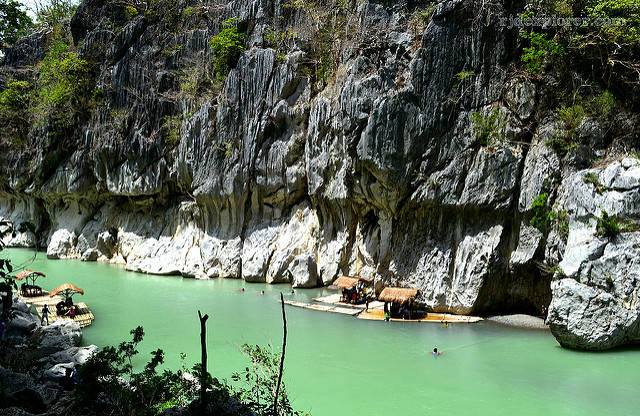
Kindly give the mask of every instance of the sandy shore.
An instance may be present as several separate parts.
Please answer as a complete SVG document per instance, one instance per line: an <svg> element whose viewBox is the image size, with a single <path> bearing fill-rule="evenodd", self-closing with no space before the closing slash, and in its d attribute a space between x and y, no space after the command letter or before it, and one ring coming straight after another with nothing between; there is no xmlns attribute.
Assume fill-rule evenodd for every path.
<svg viewBox="0 0 640 416"><path fill-rule="evenodd" d="M521 314L512 315L494 316L486 317L485 320L509 326L531 329L538 329L547 330L549 329L547 325L545 325L543 319L540 317Z"/></svg>

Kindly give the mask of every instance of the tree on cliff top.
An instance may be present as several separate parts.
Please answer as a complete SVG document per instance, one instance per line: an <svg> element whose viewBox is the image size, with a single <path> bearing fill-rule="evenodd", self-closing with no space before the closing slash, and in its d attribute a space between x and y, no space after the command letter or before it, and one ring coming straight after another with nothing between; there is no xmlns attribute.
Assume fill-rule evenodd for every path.
<svg viewBox="0 0 640 416"><path fill-rule="evenodd" d="M70 19L73 15L78 5L78 2L74 0L34 0L36 20L36 25L41 29L54 29L59 28L64 21Z"/></svg>
<svg viewBox="0 0 640 416"><path fill-rule="evenodd" d="M26 11L22 9L22 5L18 2L14 0L0 0L0 51L3 53L22 36L26 35L33 24L31 18L27 15Z"/></svg>

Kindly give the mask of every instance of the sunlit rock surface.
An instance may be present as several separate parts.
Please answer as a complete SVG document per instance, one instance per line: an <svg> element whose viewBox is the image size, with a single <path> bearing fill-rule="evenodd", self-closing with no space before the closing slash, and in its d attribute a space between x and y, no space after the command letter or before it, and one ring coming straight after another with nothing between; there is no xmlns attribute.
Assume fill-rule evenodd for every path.
<svg viewBox="0 0 640 416"><path fill-rule="evenodd" d="M553 298L549 310L550 328L562 346L573 348L600 350L623 345L640 343L640 312L637 307L640 293L640 232L624 232L611 236L597 234L597 217L602 217L603 209L610 215L618 217L622 226L640 218L640 162L636 159L623 159L598 169L577 172L564 180L559 200L567 210L571 224L564 258L559 264L562 275L567 277L552 284ZM589 174L598 179L600 186L583 179Z"/></svg>
<svg viewBox="0 0 640 416"><path fill-rule="evenodd" d="M388 285L414 287L422 292L417 301L428 310L459 313L538 312L551 301L551 277L558 267L587 286L588 269L606 268L616 283L607 293L632 286L626 266L597 265L617 243L595 236L595 216L603 209L622 218L638 218L637 159L609 160L594 171L607 190L600 195L582 179L588 158L605 154L604 132L596 120L585 119L574 132L588 144L562 157L550 145L561 127L543 104L553 92L508 69L517 49L517 33L496 24L513 12L504 2L442 1L429 19L419 19L422 3L365 1L354 6L331 77L318 80L311 62L314 23L303 9L288 8L278 1L222 2L174 25L140 16L114 25L114 4L100 0L83 1L70 25L81 52L96 58L96 86L105 96L71 138L54 141L45 132L31 136L27 148L10 152L2 172L0 215L13 221L34 220L50 258L77 258L121 264L133 271L194 277L236 277L250 282L289 283L299 287L327 285L343 273L374 280L377 288ZM210 38L220 32L221 21L235 16L246 35L244 52L221 84L212 85ZM555 282L549 323L563 345L574 345L562 338L580 318L579 302L561 300L570 295ZM565 214L569 225L564 228L553 222L543 231L530 225L532 203L542 193L549 193L553 211ZM0 77L42 57L43 39L35 37L20 44L29 49L8 51ZM475 114L498 114L498 142L480 143L471 121ZM280 51L267 41L269 32L296 32ZM634 250L629 235L620 236L619 251ZM185 93L186 81L195 79L202 84L195 93ZM635 311L634 295L620 303ZM21 235L12 244L34 243Z"/></svg>

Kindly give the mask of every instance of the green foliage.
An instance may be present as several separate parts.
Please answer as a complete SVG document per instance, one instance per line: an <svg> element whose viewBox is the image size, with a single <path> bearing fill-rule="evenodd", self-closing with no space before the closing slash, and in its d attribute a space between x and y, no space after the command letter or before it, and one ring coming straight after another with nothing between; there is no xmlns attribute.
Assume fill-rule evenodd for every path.
<svg viewBox="0 0 640 416"><path fill-rule="evenodd" d="M569 225L568 216L566 211L551 211L548 216L549 221L553 223L557 230L559 234L563 237L567 237L569 232Z"/></svg>
<svg viewBox="0 0 640 416"><path fill-rule="evenodd" d="M243 344L240 351L251 360L251 367L246 367L242 372L232 374L232 380L241 384L233 386L231 392L232 396L248 406L260 416L274 415L273 405L279 372L280 354L274 352L272 346L262 347ZM278 415L298 416L303 413L292 409L284 383L280 386L280 393L278 397Z"/></svg>
<svg viewBox="0 0 640 416"><path fill-rule="evenodd" d="M417 17L420 22L424 25L430 22L437 3L432 1L425 6L424 9L418 9L417 12Z"/></svg>
<svg viewBox="0 0 640 416"><path fill-rule="evenodd" d="M605 275L605 279L608 287L609 289L613 289L614 285L614 281L612 276L610 273L606 273Z"/></svg>
<svg viewBox="0 0 640 416"><path fill-rule="evenodd" d="M463 71L454 75L454 79L459 82L462 81L471 76L474 75L474 71Z"/></svg>
<svg viewBox="0 0 640 416"><path fill-rule="evenodd" d="M529 32L527 33L521 33L520 37L528 42L530 46L523 48L523 53L521 57L521 61L525 66L526 70L533 75L541 74L544 67L545 61L554 57L561 57L567 54L564 47L553 39L549 39L546 33Z"/></svg>
<svg viewBox="0 0 640 416"><path fill-rule="evenodd" d="M36 110L44 122L49 122L52 126L54 135L74 125L85 111L90 99L91 81L88 63L63 42L57 41L53 45L45 57L38 65L39 77L35 93L36 101Z"/></svg>
<svg viewBox="0 0 640 416"><path fill-rule="evenodd" d="M547 229L550 218L550 209L548 205L548 193L543 193L536 197L532 203L531 210L533 212L533 216L530 221L530 225L545 233Z"/></svg>
<svg viewBox="0 0 640 416"><path fill-rule="evenodd" d="M189 6L184 9L182 13L183 19L189 19L200 14L200 10L194 7L190 6Z"/></svg>
<svg viewBox="0 0 640 416"><path fill-rule="evenodd" d="M599 180L598 176L593 172L588 172L583 178L583 182L585 183L594 185L595 189L598 194L602 194L602 192L607 190L607 187L603 185L602 184Z"/></svg>
<svg viewBox="0 0 640 416"><path fill-rule="evenodd" d="M186 405L197 397L198 392L195 380L184 377L183 371L174 372L167 370L158 375L157 367L163 363L165 353L160 349L152 352L150 361L146 364L142 372L134 372L133 359L138 353L138 344L143 340L144 334L143 328L139 326L130 332L133 340L123 342L116 348L108 345L89 359L79 370L75 401L73 407L78 413L86 412L97 415L154 415L163 409L177 405ZM129 378L125 382L124 376Z"/></svg>
<svg viewBox="0 0 640 416"><path fill-rule="evenodd" d="M77 1L71 0L49 0L46 2L38 3L38 7L36 9L36 25L41 29L47 29L60 30L63 23L72 17L78 5Z"/></svg>
<svg viewBox="0 0 640 416"><path fill-rule="evenodd" d="M610 237L614 237L622 231L622 228L617 218L609 216L609 214L603 209L600 217L596 217L597 223L596 234L600 236Z"/></svg>
<svg viewBox="0 0 640 416"><path fill-rule="evenodd" d="M608 120L614 116L619 112L620 108L620 104L613 94L608 91L604 91L591 99L589 106L589 110L591 114L604 120Z"/></svg>
<svg viewBox="0 0 640 416"><path fill-rule="evenodd" d="M333 55L333 46L334 38L333 25L328 21L320 27L316 52L317 54L315 69L315 80L314 87L319 90L326 86L334 74L336 69L336 65Z"/></svg>
<svg viewBox="0 0 640 416"><path fill-rule="evenodd" d="M576 104L569 107L564 106L560 107L557 111L559 120L563 123L566 130L572 132L577 128L582 121L585 115L584 108L580 104Z"/></svg>
<svg viewBox="0 0 640 416"><path fill-rule="evenodd" d="M13 79L7 82L7 88L0 93L0 123L3 127L0 131L0 138L2 142L7 143L15 147L21 148L25 145L31 122L31 115L28 110L31 107L33 84L26 81L20 81Z"/></svg>
<svg viewBox="0 0 640 416"><path fill-rule="evenodd" d="M229 71L236 63L244 49L243 42L245 35L239 32L236 23L239 18L230 18L222 23L223 28L218 35L214 36L210 41L210 46L212 50L214 57L212 61L213 65L213 69L218 81L222 82L226 77Z"/></svg>
<svg viewBox="0 0 640 416"><path fill-rule="evenodd" d="M490 114L485 116L479 112L474 112L470 118L472 124L472 128L476 139L481 146L490 146L503 141L503 139L499 132L504 122L504 118L500 113L498 109L494 109Z"/></svg>
<svg viewBox="0 0 640 416"><path fill-rule="evenodd" d="M145 2L137 4L143 4L147 7L143 9L144 15L149 24L161 24L165 30L167 30L175 34L180 32L183 27L184 21L183 10L180 6L180 4L170 0L146 0Z"/></svg>
<svg viewBox="0 0 640 416"><path fill-rule="evenodd" d="M576 104L572 106L563 106L557 109L557 117L562 126L563 130L559 132L557 136L551 138L545 143L549 146L553 148L560 157L564 157L569 151L577 147L575 140L575 131L585 116L585 111L582 105Z"/></svg>
<svg viewBox="0 0 640 416"><path fill-rule="evenodd" d="M97 103L101 102L104 98L104 92L103 90L98 88L94 91L93 92L91 97L94 102Z"/></svg>
<svg viewBox="0 0 640 416"><path fill-rule="evenodd" d="M12 0L0 0L0 51L4 52L22 36L27 34L33 23L31 19L26 12L22 8L23 6L18 1Z"/></svg>
<svg viewBox="0 0 640 416"><path fill-rule="evenodd" d="M0 286L0 290L3 294L2 299L3 310L0 319L5 319L11 315L12 297L12 290L17 290L17 285L15 280L12 276L13 271L13 267L9 259L0 259ZM15 237L17 233L22 233L29 232L35 235L35 226L29 221L25 221L20 223L17 230L12 222L3 220L0 220L0 251L4 250L5 246L2 240L10 235Z"/></svg>
<svg viewBox="0 0 640 416"><path fill-rule="evenodd" d="M597 28L602 36L609 42L638 46L640 43L640 2L637 0L591 0L585 2L587 6L585 9L592 25Z"/></svg>
<svg viewBox="0 0 640 416"><path fill-rule="evenodd" d="M560 157L564 157L569 151L577 147L577 145L568 141L566 137L560 136L556 136L549 139L545 144L551 147Z"/></svg>
<svg viewBox="0 0 640 416"><path fill-rule="evenodd" d="M264 37L265 45L274 49L280 54L286 54L288 51L293 49L295 39L298 37L298 34L289 29L285 30L272 30L268 31Z"/></svg>
<svg viewBox="0 0 640 416"><path fill-rule="evenodd" d="M125 5L125 12L128 19L132 19L138 15L139 13L138 9L135 7L131 5L127 5L126 7Z"/></svg>
<svg viewBox="0 0 640 416"><path fill-rule="evenodd" d="M166 116L163 118L164 122L163 129L165 132L165 143L171 147L175 147L180 143L181 137L181 131L182 125L184 118L182 114L171 116Z"/></svg>
<svg viewBox="0 0 640 416"><path fill-rule="evenodd" d="M566 26L556 33L556 37L569 51L573 69L583 74L586 80L597 84L610 91L615 92L616 96L624 102L636 106L637 96L640 92L640 80L638 76L640 69L637 57L640 52L640 0L565 0L566 5L565 10L568 15L582 18L582 26ZM546 14L559 14L554 11Z"/></svg>
<svg viewBox="0 0 640 416"><path fill-rule="evenodd" d="M183 96L192 98L197 96L201 87L205 80L205 75L203 66L195 66L188 69L180 78L180 91Z"/></svg>
<svg viewBox="0 0 640 416"><path fill-rule="evenodd" d="M543 273L544 271L544 273L553 277L553 280L559 280L567 277L567 276L563 270L559 265L560 264L556 264L552 266L544 267Z"/></svg>
<svg viewBox="0 0 640 416"><path fill-rule="evenodd" d="M353 0L339 0L335 2L321 2L314 0L290 0L283 6L288 9L295 9L304 20L304 25L298 27L304 39L309 39L309 53L306 59L299 67L309 78L313 94L318 92L329 85L337 72L339 57L347 39L355 37L357 24L350 24L357 16L358 3Z"/></svg>

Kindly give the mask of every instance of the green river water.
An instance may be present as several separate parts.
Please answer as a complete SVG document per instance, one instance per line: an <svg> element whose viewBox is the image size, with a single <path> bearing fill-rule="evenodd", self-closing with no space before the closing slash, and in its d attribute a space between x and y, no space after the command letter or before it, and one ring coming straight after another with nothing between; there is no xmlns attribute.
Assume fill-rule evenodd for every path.
<svg viewBox="0 0 640 416"><path fill-rule="evenodd" d="M473 324L453 324L447 328L440 324L367 321L341 315L308 310L287 306L288 338L284 378L295 409L310 411L313 416L349 415L537 415L640 415L640 348L597 353L563 350L548 331L512 329L488 322ZM298 289L293 296L289 285L248 284L236 279L195 280L172 276L157 276L133 273L112 265L71 260L48 260L42 252L28 267L45 273L47 277L37 282L49 291L65 281L85 289L85 295L73 297L88 304L96 317L93 325L84 329L83 344L114 345L130 339L129 331L139 325L143 325L146 335L140 347L140 364L148 360L150 351L161 348L165 351L165 361L171 369L179 369L181 352L186 353L188 366L198 361L200 352L198 310L210 315L207 328L210 372L219 379L230 379L231 373L249 364L236 346L245 342L264 345L270 342L279 349L282 341L281 307L278 301L281 290L288 299L306 300L331 291L324 289ZM33 256L32 250L13 249L3 252L16 267ZM445 352L435 358L426 353L435 347ZM256 295L264 289L265 296Z"/></svg>

